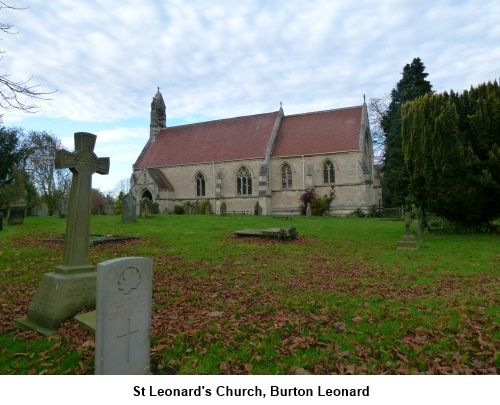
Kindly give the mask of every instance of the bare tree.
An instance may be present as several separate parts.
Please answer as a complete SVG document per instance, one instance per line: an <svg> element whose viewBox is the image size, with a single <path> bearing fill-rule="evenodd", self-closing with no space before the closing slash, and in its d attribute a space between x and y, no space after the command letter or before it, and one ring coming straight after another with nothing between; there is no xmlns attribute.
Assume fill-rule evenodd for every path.
<svg viewBox="0 0 500 405"><path fill-rule="evenodd" d="M379 98L372 98L369 100L368 109L372 139L372 142L374 150L374 163L379 166L382 164L385 150L385 133L382 127L382 119L388 109L388 105L391 99L389 93Z"/></svg>
<svg viewBox="0 0 500 405"><path fill-rule="evenodd" d="M10 73L6 73L0 76L0 108L5 110L16 109L29 113L33 113L40 110L39 106L26 100L36 99L41 100L51 100L47 97L54 92L47 92L40 89L40 85L31 83L32 77L26 80L12 80ZM13 25L0 22L0 31L14 36L17 32L13 31ZM25 10L26 8L8 5L0 0L0 11L3 9L9 9L19 11ZM0 123L2 120L3 114L0 114ZM0 54L5 52L0 50ZM4 58L2 56L0 60Z"/></svg>
<svg viewBox="0 0 500 405"><path fill-rule="evenodd" d="M25 136L23 140L23 150L25 154L25 169L42 199L48 204L49 212L52 213L56 210L58 198L68 194L71 182L71 172L63 169L55 170L55 152L63 147L59 139L53 135L43 132L30 131Z"/></svg>

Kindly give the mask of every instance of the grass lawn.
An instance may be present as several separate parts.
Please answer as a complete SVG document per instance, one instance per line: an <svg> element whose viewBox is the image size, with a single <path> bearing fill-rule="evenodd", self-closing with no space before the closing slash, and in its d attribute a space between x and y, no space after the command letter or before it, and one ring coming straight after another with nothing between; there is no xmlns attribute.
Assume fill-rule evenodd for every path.
<svg viewBox="0 0 500 405"><path fill-rule="evenodd" d="M92 216L91 233L141 236L138 240L92 246L90 252L92 264L118 257L131 256L151 257L154 261L152 343L151 367L154 374L453 374L498 374L500 370L500 235L428 235L417 251L397 251L396 247L404 232L404 222L362 218L295 218L291 221L255 216L158 215L129 224L121 223L119 216ZM42 275L62 263L63 245L42 240L64 234L66 221L55 217L28 217L22 226L5 226L0 233L0 374L93 374L94 336L70 321L64 322L57 334L47 338L28 332L14 331L12 320L25 315ZM289 242L233 237L233 230L276 227L294 224L300 237Z"/></svg>

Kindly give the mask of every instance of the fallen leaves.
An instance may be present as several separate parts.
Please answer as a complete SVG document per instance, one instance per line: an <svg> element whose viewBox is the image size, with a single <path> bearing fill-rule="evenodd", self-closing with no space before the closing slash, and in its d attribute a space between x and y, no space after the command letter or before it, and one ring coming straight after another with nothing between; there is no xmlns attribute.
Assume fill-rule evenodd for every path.
<svg viewBox="0 0 500 405"><path fill-rule="evenodd" d="M155 266L153 286L152 365L157 373L198 372L201 363L213 361L212 373L241 374L280 372L300 375L319 374L500 374L499 329L491 310L499 305L498 295L493 294L500 278L494 275L460 276L441 272L431 263L405 274L403 264L375 265L354 256L348 258L318 250L314 238L300 237L284 244L274 240L226 238L225 242L238 245L264 247L257 253L247 253L243 248L239 255L216 262L208 260L189 260L167 252L162 245L152 255ZM20 350L15 354L1 353L19 360L29 360L33 366L26 369L31 373L62 373L63 353L78 351L80 360L72 372L79 374L93 374L94 336L69 321L62 325L53 345L37 353ZM37 283L23 281L10 284L0 299L0 332L27 342L41 339L34 334L12 330L12 319L26 314ZM22 240L48 252L47 257L25 263L25 268L10 266L9 277L19 278L33 266L51 267L59 252L55 247ZM92 247L95 261L121 254L140 242L130 241L121 245ZM308 248L295 254L289 247ZM421 281L419 272L425 274L425 282ZM14 252L13 259L21 260Z"/></svg>

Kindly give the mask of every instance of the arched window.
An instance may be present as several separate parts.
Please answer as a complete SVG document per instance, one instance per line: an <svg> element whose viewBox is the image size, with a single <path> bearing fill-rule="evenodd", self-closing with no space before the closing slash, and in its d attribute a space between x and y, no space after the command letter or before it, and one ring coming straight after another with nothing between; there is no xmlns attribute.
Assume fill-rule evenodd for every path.
<svg viewBox="0 0 500 405"><path fill-rule="evenodd" d="M323 169L324 183L334 183L335 181L335 174L334 167L333 163L329 160L326 160L323 165Z"/></svg>
<svg viewBox="0 0 500 405"><path fill-rule="evenodd" d="M205 178L202 173L198 173L196 177L196 190L197 196L205 196Z"/></svg>
<svg viewBox="0 0 500 405"><path fill-rule="evenodd" d="M286 163L282 165L282 188L292 188L292 170L289 164L287 163Z"/></svg>
<svg viewBox="0 0 500 405"><path fill-rule="evenodd" d="M251 195L252 193L252 180L250 171L244 166L243 166L238 170L237 177L237 194L240 195Z"/></svg>

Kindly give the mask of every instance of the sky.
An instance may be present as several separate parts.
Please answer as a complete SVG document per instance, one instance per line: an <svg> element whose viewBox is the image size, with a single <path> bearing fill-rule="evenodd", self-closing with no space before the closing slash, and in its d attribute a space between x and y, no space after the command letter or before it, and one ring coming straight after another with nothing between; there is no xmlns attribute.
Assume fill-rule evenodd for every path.
<svg viewBox="0 0 500 405"><path fill-rule="evenodd" d="M417 57L421 58L434 91L462 91L481 83L500 79L500 2L496 0L441 0L427 1L405 0L149 0L49 0L4 0L7 4L27 8L23 10L0 9L0 23L13 25L13 35L0 32L0 73L15 81L29 80L40 91L52 92L47 100L25 100L38 104L41 108L33 115L14 110L3 110L3 126L48 132L58 137L69 151L74 150L73 136L74 132L90 132L97 135L95 152L98 157L110 157L110 174L93 176L93 187L105 192L114 192L119 183L130 178L133 164L148 140L151 101L159 86L165 102L168 126L277 111L282 103L285 115L361 105L366 94L366 101L389 94L401 77L403 67Z"/></svg>

